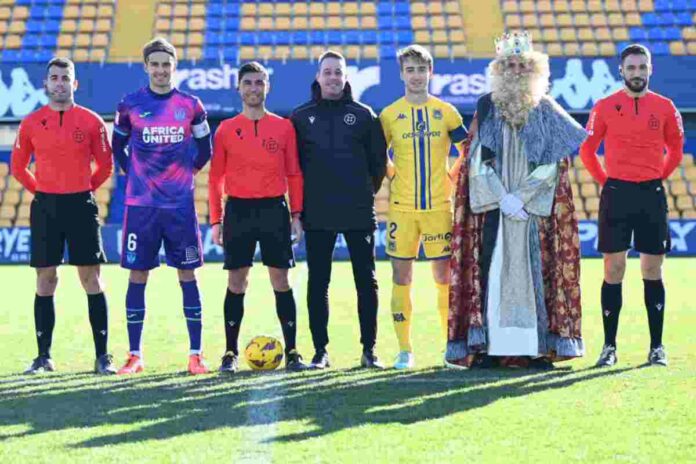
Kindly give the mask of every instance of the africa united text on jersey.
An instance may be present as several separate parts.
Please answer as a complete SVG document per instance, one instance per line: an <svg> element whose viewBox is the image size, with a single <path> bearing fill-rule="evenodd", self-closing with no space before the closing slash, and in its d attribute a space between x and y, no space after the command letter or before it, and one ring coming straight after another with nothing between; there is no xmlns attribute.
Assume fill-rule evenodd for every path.
<svg viewBox="0 0 696 464"><path fill-rule="evenodd" d="M437 98L431 96L424 105L414 105L408 102L405 97L398 100L384 109L380 116L387 143L394 152L395 177L392 181L390 202L392 208L411 211L446 210L450 208L450 191L447 161L452 143L462 142L467 134L460 115L453 106Z"/></svg>
<svg viewBox="0 0 696 464"><path fill-rule="evenodd" d="M195 140L209 134L206 113L199 99L176 89L164 95L156 94L146 87L126 96L118 106L114 128L115 133L129 137L129 164L126 194L126 205L135 206L147 206L165 208L177 208L193 203L193 174L197 152Z"/></svg>

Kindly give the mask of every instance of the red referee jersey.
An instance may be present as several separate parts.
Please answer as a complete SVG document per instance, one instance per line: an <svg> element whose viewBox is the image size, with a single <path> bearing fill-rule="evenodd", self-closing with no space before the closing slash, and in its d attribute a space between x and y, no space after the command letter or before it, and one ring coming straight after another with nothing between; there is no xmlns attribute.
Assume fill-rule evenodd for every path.
<svg viewBox="0 0 696 464"><path fill-rule="evenodd" d="M25 188L33 193L37 191L47 193L72 193L95 190L113 173L112 151L108 139L104 122L98 115L83 107L75 105L68 110L59 112L45 106L25 118L20 125L11 158L11 173ZM34 154L36 177L28 168L32 152ZM92 173L91 160L95 160L95 169Z"/></svg>
<svg viewBox="0 0 696 464"><path fill-rule="evenodd" d="M587 126L589 136L580 148L581 159L593 177L603 186L608 177L622 180L636 182L658 179L666 179L679 164L683 156L684 133L681 116L671 100L658 94L650 92L640 98L633 98L624 91L620 90L598 102L592 110ZM605 144L605 171L600 164L596 152L603 139ZM668 153L665 158L665 147Z"/></svg>
<svg viewBox="0 0 696 464"><path fill-rule="evenodd" d="M302 211L303 197L303 179L299 164L295 130L290 121L272 113L267 113L260 120L252 120L241 114L222 122L215 133L214 142L214 149L209 176L209 199L211 224L221 222L223 210L222 206L223 188L225 193L230 197L253 199L277 197L289 192L290 209L294 213Z"/></svg>

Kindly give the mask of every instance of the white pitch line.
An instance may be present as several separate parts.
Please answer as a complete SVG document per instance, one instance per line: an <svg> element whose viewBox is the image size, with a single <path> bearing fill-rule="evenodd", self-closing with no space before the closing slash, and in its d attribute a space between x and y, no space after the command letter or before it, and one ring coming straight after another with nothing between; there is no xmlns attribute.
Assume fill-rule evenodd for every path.
<svg viewBox="0 0 696 464"><path fill-rule="evenodd" d="M241 444L241 452L234 463L247 464L269 464L273 462L273 455L272 451L273 443L272 439L277 436L277 424L280 418L280 410L285 389L284 385L280 384L270 388L260 383L260 388L251 387L248 397L246 411L247 418L245 426L254 428L253 432L244 434L244 439ZM296 302L298 298L298 290L301 286L307 273L307 265L303 262L298 264L294 272L292 287Z"/></svg>

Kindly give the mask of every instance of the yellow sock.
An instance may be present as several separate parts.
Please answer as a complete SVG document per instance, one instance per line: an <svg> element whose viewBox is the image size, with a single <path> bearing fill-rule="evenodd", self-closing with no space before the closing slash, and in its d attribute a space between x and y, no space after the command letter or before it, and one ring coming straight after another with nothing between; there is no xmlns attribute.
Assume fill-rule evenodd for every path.
<svg viewBox="0 0 696 464"><path fill-rule="evenodd" d="M411 337L411 318L412 314L411 289L411 285L403 285L393 284L392 292L391 307L393 322L399 345L400 351L405 351L412 352Z"/></svg>
<svg viewBox="0 0 696 464"><path fill-rule="evenodd" d="M450 284L440 284L436 283L437 293L437 305L438 311L440 315L442 328L445 338L447 338L448 328L449 304L449 294Z"/></svg>

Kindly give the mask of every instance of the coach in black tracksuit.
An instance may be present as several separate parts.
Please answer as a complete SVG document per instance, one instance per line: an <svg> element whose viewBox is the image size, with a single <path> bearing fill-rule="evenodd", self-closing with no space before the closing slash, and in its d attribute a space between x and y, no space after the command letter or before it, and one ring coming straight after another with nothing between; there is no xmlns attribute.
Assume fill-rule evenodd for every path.
<svg viewBox="0 0 696 464"><path fill-rule="evenodd" d="M337 235L342 232L348 246L358 298L358 310L363 348L362 367L382 367L374 353L377 326L378 288L375 273L374 231L376 226L374 203L375 194L380 187L386 171L386 144L379 120L371 108L353 100L350 87L346 79L346 61L340 54L329 51L320 57L317 79L312 85L312 100L294 110L291 118L297 133L299 157L304 179L304 202L303 215L309 276L307 301L315 353L311 365L315 368L329 367L329 359L326 347L329 340L327 331L329 314L328 295L333 252Z"/></svg>

